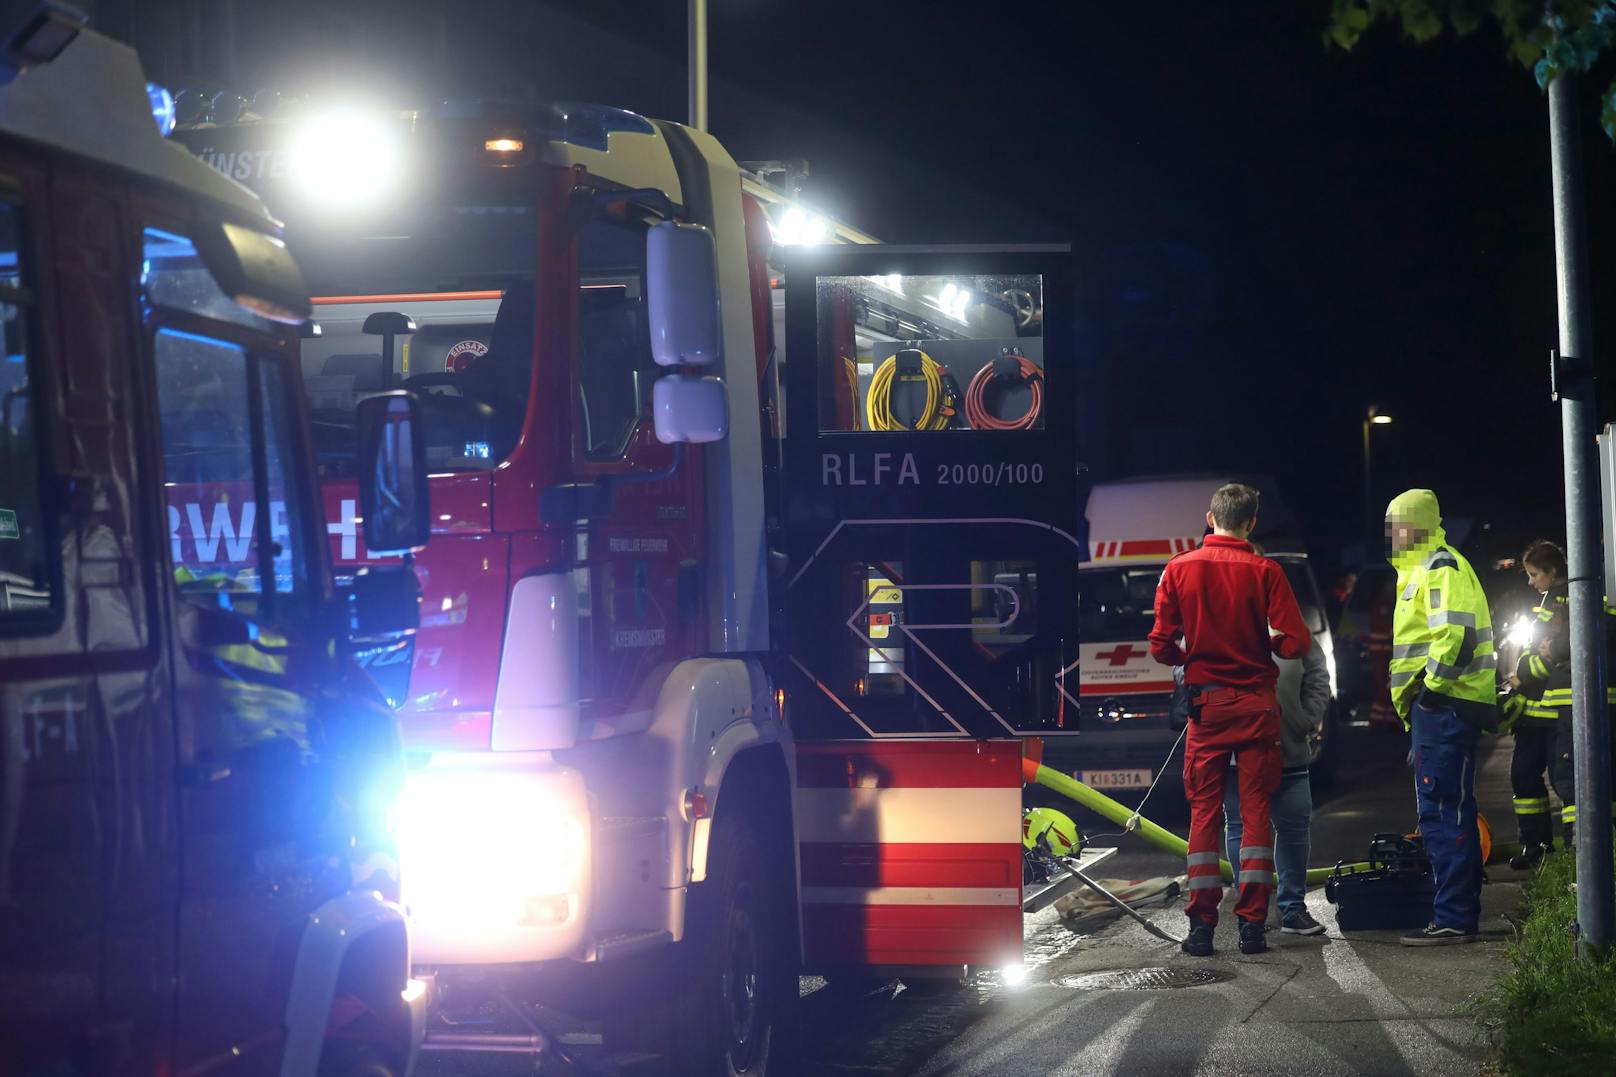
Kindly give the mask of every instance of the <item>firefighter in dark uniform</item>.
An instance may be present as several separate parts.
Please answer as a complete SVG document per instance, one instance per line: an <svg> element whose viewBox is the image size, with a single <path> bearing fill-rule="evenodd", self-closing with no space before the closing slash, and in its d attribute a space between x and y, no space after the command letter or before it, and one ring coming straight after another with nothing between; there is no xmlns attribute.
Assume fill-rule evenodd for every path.
<svg viewBox="0 0 1616 1077"><path fill-rule="evenodd" d="M1562 783L1559 740L1565 739L1564 749L1569 752L1570 706L1570 682L1566 561L1561 548L1545 539L1532 543L1521 557L1528 584L1541 595L1533 611L1536 623L1531 643L1520 656L1514 673L1507 681L1511 690L1502 703L1506 723L1513 724L1514 740L1510 776L1522 851L1510 860L1510 866L1518 871L1533 868L1552 847L1552 824L1545 772L1549 773L1564 803L1570 790L1570 782Z"/></svg>
<svg viewBox="0 0 1616 1077"><path fill-rule="evenodd" d="M1520 822L1523 851L1510 862L1518 870L1534 866L1550 848L1552 823L1541 771L1546 762L1552 786L1561 803L1562 838L1566 849L1572 849L1577 815L1574 767L1574 737L1566 559L1558 546L1545 540L1532 543L1522 558L1529 584L1543 593L1535 612L1538 628L1533 647L1523 654L1509 683L1514 690L1505 700L1506 716L1519 715L1511 774L1517 817ZM1604 632L1607 669L1616 663L1616 621L1607 619ZM1607 718L1616 721L1616 686L1609 686L1606 710ZM1606 615L1616 615L1616 607L1607 596L1604 608ZM1610 748L1616 757L1615 737ZM1528 814L1538 817L1529 824Z"/></svg>

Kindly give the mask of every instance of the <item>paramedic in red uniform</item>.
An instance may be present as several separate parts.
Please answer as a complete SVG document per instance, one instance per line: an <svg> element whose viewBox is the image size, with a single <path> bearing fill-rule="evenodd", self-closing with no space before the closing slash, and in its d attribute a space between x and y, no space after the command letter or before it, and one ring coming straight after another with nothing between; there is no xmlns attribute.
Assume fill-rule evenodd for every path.
<svg viewBox="0 0 1616 1077"><path fill-rule="evenodd" d="M1241 952L1249 954L1266 951L1265 931L1274 871L1269 805L1282 773L1281 718L1275 691L1278 670L1272 656L1298 660L1309 652L1313 642L1280 566L1255 552L1247 539L1257 523L1258 492L1234 482L1215 491L1206 520L1212 530L1200 548L1169 561L1156 591L1154 626L1149 636L1152 656L1166 666L1185 666L1185 682L1195 694L1186 742L1183 778L1192 816L1188 847L1189 933L1182 947L1188 955L1210 956L1222 893L1219 860L1224 782L1231 755L1237 763L1244 840L1255 844L1242 845L1237 873Z"/></svg>

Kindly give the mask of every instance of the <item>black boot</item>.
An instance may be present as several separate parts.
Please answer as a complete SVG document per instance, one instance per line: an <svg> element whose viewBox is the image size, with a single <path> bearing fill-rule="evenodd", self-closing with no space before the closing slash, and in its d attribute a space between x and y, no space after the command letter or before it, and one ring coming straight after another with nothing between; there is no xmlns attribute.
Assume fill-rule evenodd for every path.
<svg viewBox="0 0 1616 1077"><path fill-rule="evenodd" d="M1552 846L1547 843L1534 843L1525 845L1520 853L1510 858L1509 865L1513 870L1520 871L1530 870L1536 867L1542 860L1545 854L1552 851Z"/></svg>
<svg viewBox="0 0 1616 1077"><path fill-rule="evenodd" d="M1254 922L1242 921L1240 925L1240 951L1244 954L1259 954L1267 951L1266 934L1266 925L1261 922Z"/></svg>
<svg viewBox="0 0 1616 1077"><path fill-rule="evenodd" d="M1213 936L1214 930L1212 925L1201 923L1192 923L1186 938L1181 944L1181 951L1191 956L1205 957L1213 955Z"/></svg>

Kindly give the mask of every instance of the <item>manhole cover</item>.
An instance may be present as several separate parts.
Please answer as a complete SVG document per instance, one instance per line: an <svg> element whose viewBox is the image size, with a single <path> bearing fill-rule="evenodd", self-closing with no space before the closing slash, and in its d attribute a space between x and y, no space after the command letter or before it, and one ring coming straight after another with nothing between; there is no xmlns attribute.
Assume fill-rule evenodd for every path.
<svg viewBox="0 0 1616 1077"><path fill-rule="evenodd" d="M1059 986L1079 990L1158 990L1195 987L1226 981L1233 977L1229 972L1205 968L1155 967L1151 968L1105 971L1059 978L1054 982Z"/></svg>

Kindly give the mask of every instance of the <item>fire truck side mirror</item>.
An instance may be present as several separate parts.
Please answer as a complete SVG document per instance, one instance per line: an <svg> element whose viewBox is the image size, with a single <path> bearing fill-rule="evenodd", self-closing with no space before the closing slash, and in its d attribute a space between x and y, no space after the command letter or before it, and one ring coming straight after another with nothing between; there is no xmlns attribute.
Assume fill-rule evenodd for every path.
<svg viewBox="0 0 1616 1077"><path fill-rule="evenodd" d="M720 314L716 247L712 233L704 226L667 221L650 228L647 234L647 303L653 358L662 367L703 366L718 362L722 356L722 330Z"/></svg>
<svg viewBox="0 0 1616 1077"><path fill-rule="evenodd" d="M375 554L407 554L426 546L431 529L426 445L422 430L419 402L412 393L397 391L370 396L357 404L360 502L366 546Z"/></svg>
<svg viewBox="0 0 1616 1077"><path fill-rule="evenodd" d="M667 374L653 384L653 413L655 433L659 441L666 444L692 443L697 444L722 440L727 434L727 403L724 383L717 377L698 377L681 374Z"/></svg>

